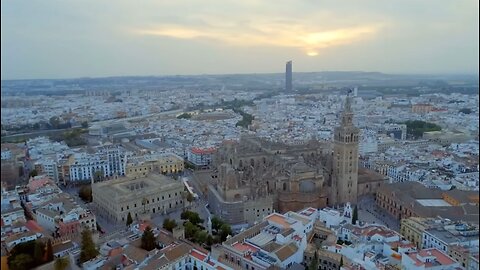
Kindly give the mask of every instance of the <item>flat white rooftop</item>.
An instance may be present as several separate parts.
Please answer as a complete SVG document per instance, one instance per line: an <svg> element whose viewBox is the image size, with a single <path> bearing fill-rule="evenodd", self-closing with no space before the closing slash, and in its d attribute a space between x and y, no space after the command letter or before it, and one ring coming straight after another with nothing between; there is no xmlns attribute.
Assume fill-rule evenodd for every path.
<svg viewBox="0 0 480 270"><path fill-rule="evenodd" d="M452 206L452 205L442 199L418 199L417 202L421 204L423 206L439 207L446 206Z"/></svg>

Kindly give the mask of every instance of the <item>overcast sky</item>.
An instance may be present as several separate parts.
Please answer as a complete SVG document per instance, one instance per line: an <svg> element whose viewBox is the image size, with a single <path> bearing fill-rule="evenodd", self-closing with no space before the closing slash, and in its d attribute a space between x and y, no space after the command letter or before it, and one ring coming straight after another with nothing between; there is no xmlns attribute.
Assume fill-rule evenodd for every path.
<svg viewBox="0 0 480 270"><path fill-rule="evenodd" d="M479 41L479 0L344 0L203 0L194 1L172 0L111 1L87 0L1 0L1 79L60 78L141 75L206 74L284 72L286 61L293 60L293 71L376 71L392 73L478 73Z"/></svg>

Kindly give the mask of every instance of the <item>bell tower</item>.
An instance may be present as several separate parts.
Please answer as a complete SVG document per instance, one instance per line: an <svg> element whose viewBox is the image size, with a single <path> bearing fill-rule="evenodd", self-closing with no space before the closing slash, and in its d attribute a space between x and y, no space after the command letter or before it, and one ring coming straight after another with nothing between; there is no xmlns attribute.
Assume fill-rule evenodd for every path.
<svg viewBox="0 0 480 270"><path fill-rule="evenodd" d="M347 95L343 111L341 117L341 121L340 125L334 129L333 158L333 175L332 188L330 204L334 205L349 203L356 203L358 190L358 156L359 134L359 129L353 125L352 97L350 95L351 90Z"/></svg>

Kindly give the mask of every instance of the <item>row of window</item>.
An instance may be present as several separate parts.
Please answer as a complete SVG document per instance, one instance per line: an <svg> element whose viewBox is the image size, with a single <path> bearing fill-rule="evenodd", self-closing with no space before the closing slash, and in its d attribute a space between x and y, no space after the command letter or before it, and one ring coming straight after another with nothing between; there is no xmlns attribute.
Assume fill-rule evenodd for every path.
<svg viewBox="0 0 480 270"><path fill-rule="evenodd" d="M160 212L165 210L163 206L162 207L158 206L157 209L153 208L151 210L152 213L155 214L157 210L160 214ZM179 206L178 205L183 203L182 199L181 201L176 201L175 203L175 207ZM122 221L126 221L126 219L128 216L128 214L123 217L122 216ZM169 203L169 205L168 209L172 209L172 203ZM146 209L147 213L151 211L149 209L148 209ZM135 213L135 217L138 217L138 213Z"/></svg>
<svg viewBox="0 0 480 270"><path fill-rule="evenodd" d="M147 205L151 203L153 203L155 202L155 198L154 198L150 201L148 198L145 202L146 206ZM177 197L179 196L179 193L175 192L174 196ZM126 210L130 210L129 205L126 205ZM168 194L168 198L171 198L172 196L172 194ZM160 200L160 197L157 197L157 202L161 201ZM162 196L161 199L164 200L165 200L165 196ZM121 210L122 211L124 211L124 207L122 205ZM134 205L134 208L138 207L137 206L136 202ZM143 206L143 201L142 204ZM180 202L182 202L181 200Z"/></svg>

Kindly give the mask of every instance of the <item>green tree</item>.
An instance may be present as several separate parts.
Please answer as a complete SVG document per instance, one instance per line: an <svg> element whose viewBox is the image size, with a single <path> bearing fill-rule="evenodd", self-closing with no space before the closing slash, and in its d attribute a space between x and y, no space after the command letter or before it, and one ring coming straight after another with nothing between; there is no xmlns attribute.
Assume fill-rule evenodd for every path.
<svg viewBox="0 0 480 270"><path fill-rule="evenodd" d="M177 225L175 220L166 218L163 223L163 228L171 232L173 231L173 230Z"/></svg>
<svg viewBox="0 0 480 270"><path fill-rule="evenodd" d="M212 224L212 228L214 231L218 231L220 228L224 223L221 219L215 216L211 219Z"/></svg>
<svg viewBox="0 0 480 270"><path fill-rule="evenodd" d="M213 237L211 237L213 236L209 234L207 237L206 241L205 242L208 247L212 247L210 246L213 245L214 241Z"/></svg>
<svg viewBox="0 0 480 270"><path fill-rule="evenodd" d="M36 242L35 240L31 240L26 242L20 243L14 246L10 253L9 259L15 257L15 256L23 253L27 254L31 254L34 253L35 246Z"/></svg>
<svg viewBox="0 0 480 270"><path fill-rule="evenodd" d="M29 173L29 178L33 177L38 176L38 173L35 169L33 170Z"/></svg>
<svg viewBox="0 0 480 270"><path fill-rule="evenodd" d="M178 116L177 115L177 119L189 119L193 116L189 113L183 113Z"/></svg>
<svg viewBox="0 0 480 270"><path fill-rule="evenodd" d="M230 225L226 224L221 225L220 230L220 238L222 242L225 241L228 235L232 235L232 231Z"/></svg>
<svg viewBox="0 0 480 270"><path fill-rule="evenodd" d="M467 114L471 114L472 112L472 110L468 108L463 108L459 110L460 113Z"/></svg>
<svg viewBox="0 0 480 270"><path fill-rule="evenodd" d="M184 223L185 237L189 239L190 239L194 237L196 232L200 229L189 221L188 221Z"/></svg>
<svg viewBox="0 0 480 270"><path fill-rule="evenodd" d="M80 262L83 263L92 259L96 257L99 253L99 252L96 248L94 243L92 237L90 230L86 229L84 229L81 234L81 247L80 258Z"/></svg>
<svg viewBox="0 0 480 270"><path fill-rule="evenodd" d="M186 199L190 204L194 199L194 197L189 191L186 197Z"/></svg>
<svg viewBox="0 0 480 270"><path fill-rule="evenodd" d="M188 211L181 212L181 218L182 220L186 220L188 219L193 225L197 225L204 222L204 220L200 218L199 214L195 212L186 210Z"/></svg>
<svg viewBox="0 0 480 270"><path fill-rule="evenodd" d="M104 174L103 170L98 170L100 171L95 171L94 176L94 180L95 182L102 181L103 181L105 177Z"/></svg>
<svg viewBox="0 0 480 270"><path fill-rule="evenodd" d="M145 250L150 251L154 249L156 245L155 241L155 237L153 232L150 226L148 226L146 227L141 239L141 248Z"/></svg>
<svg viewBox="0 0 480 270"><path fill-rule="evenodd" d="M88 128L88 122L87 121L83 121L81 124L82 128Z"/></svg>
<svg viewBox="0 0 480 270"><path fill-rule="evenodd" d="M60 118L56 116L54 116L50 118L49 121L49 122L53 129L54 127L55 129L59 127L60 123Z"/></svg>
<svg viewBox="0 0 480 270"><path fill-rule="evenodd" d="M357 206L355 206L353 211L352 218L352 224L356 224L356 223L358 219L358 211Z"/></svg>
<svg viewBox="0 0 480 270"><path fill-rule="evenodd" d="M42 264L45 260L45 256L46 246L44 242L37 240L35 242L34 255L33 257L36 262L42 262Z"/></svg>
<svg viewBox="0 0 480 270"><path fill-rule="evenodd" d="M207 232L202 230L198 230L197 232L196 230L194 237L194 241L197 243L202 244L206 242L208 237L208 233Z"/></svg>
<svg viewBox="0 0 480 270"><path fill-rule="evenodd" d="M53 261L54 257L52 244L51 239L48 239L46 248L45 253L45 262L49 262Z"/></svg>
<svg viewBox="0 0 480 270"><path fill-rule="evenodd" d="M433 123L417 120L410 121L412 120L404 122L404 123L407 127L407 133L414 137L418 138L422 136L424 132L437 131L441 131L441 127Z"/></svg>
<svg viewBox="0 0 480 270"><path fill-rule="evenodd" d="M35 262L31 255L23 253L21 253L14 257L15 258L11 261L9 265L12 270L26 270L31 269L36 266L35 263Z"/></svg>
<svg viewBox="0 0 480 270"><path fill-rule="evenodd" d="M314 257L310 263L308 267L308 270L318 270L318 255L317 250L315 250Z"/></svg>
<svg viewBox="0 0 480 270"><path fill-rule="evenodd" d="M130 211L127 216L126 225L126 226L130 226L133 222L133 220Z"/></svg>
<svg viewBox="0 0 480 270"><path fill-rule="evenodd" d="M57 270L64 270L69 266L70 262L69 258L67 257L59 257L61 258L57 258L54 263L54 269Z"/></svg>
<svg viewBox="0 0 480 270"><path fill-rule="evenodd" d="M82 186L79 190L79 196L83 201L88 202L92 202L93 199L92 194L92 189L90 185L86 185L88 186Z"/></svg>

